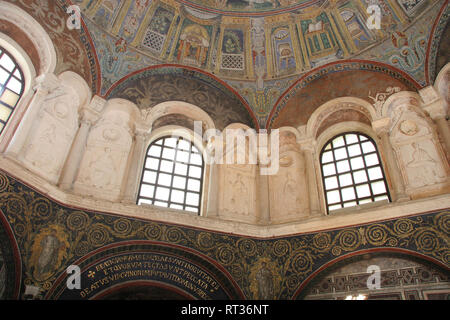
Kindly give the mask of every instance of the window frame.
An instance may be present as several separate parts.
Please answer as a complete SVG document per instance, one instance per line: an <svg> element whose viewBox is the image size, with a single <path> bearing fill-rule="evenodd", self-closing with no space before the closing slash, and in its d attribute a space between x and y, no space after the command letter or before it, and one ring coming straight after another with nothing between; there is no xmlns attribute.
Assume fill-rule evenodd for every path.
<svg viewBox="0 0 450 320"><path fill-rule="evenodd" d="M146 205L153 205L158 206L155 202L166 203L166 209L179 210L194 213L201 216L202 208L206 162L201 151L192 140L182 136L175 136L167 134L152 140L147 148L142 165L142 171L137 196L136 204L139 205L140 199L152 202ZM169 190L168 200L161 200L156 198L157 187L162 187ZM172 190L184 192L183 202L176 202L171 200ZM187 193L194 193L198 195L198 205L191 205L187 203ZM152 197L142 196L141 192L143 185L148 185L154 188ZM193 191L188 189L188 185L190 178L200 182L199 191ZM170 175L170 186L159 184L159 178L160 174ZM173 187L175 176L186 179L184 188ZM177 160L178 151L189 152L189 158L187 162ZM158 169L146 168L147 159L153 159L158 160ZM187 166L185 175L181 174L175 173L176 163L182 164ZM161 165L162 161L169 161L173 164L170 172L161 170ZM156 173L155 179L154 183L144 181L146 172L152 172ZM198 178L189 176L191 167L195 167L200 168L200 177ZM174 150L174 155L172 160L163 157L164 148ZM153 146L157 146L162 147L158 156L149 155L150 150ZM191 163L192 154L198 154L202 160L200 165ZM177 139L175 147L165 145L165 140L169 138L173 138ZM189 150L179 149L178 146L181 140L189 143ZM171 208L171 205L183 206L183 209ZM194 208L198 211L189 210L186 208ZM193 146L197 150L193 151Z"/></svg>
<svg viewBox="0 0 450 320"><path fill-rule="evenodd" d="M0 96L1 98L5 91L7 89L18 95L18 98L14 106L8 104L0 100L0 105L7 108L11 110L11 111L6 121L0 119L0 123L3 124L3 128L0 129L0 136L4 133L5 129L13 116L24 95L26 83L25 75L20 65L15 58L5 47L0 45L0 60L5 55L14 63L14 67L12 71L8 71L7 69L0 65L0 69L9 74L6 80L4 85L0 85ZM20 82L21 86L20 93L18 93L6 87L12 78L13 78ZM14 75L18 71L20 75L20 79Z"/></svg>
<svg viewBox="0 0 450 320"><path fill-rule="evenodd" d="M390 193L385 171L378 147L374 139L368 134L358 131L348 131L336 134L331 138L327 140L321 149L319 156L320 171L322 176L322 181L323 191L326 209L328 214L335 212L339 210L354 208L362 205L375 203L382 200L375 200L375 198L386 196L388 201L393 202ZM385 193L373 194L372 184L383 181L385 189ZM339 191L340 201L329 204L327 193L331 191ZM368 184L370 196L358 197L357 187ZM367 181L361 182L356 183L354 177L353 172L365 171ZM354 199L344 200L342 191L347 188L353 188L355 196ZM337 163L346 159L349 163L349 171L338 172ZM351 160L362 156L363 162L363 167L356 169L352 169ZM370 179L369 170L374 168L380 168L382 176L381 178ZM341 148L345 148L347 157L336 160L334 150ZM348 185L342 186L339 177L345 174L350 174L352 183ZM361 153L357 155L350 156L348 150L348 146L359 145ZM364 156L376 154L378 163L373 165L368 165ZM365 153L361 145L367 141L372 143L376 150ZM337 187L328 189L326 185L326 179L335 177L337 182ZM324 171L324 166L334 164L335 173L330 175L325 176ZM357 135L358 142L347 143L346 136L352 134ZM344 138L344 145L336 147L331 142L340 137ZM324 153L332 151L332 160L324 163L323 158ZM330 210L330 207L341 205L341 208ZM357 205L346 206L344 205L355 201ZM359 202L369 200L370 202L361 203ZM367 138L365 140L361 141L361 137Z"/></svg>

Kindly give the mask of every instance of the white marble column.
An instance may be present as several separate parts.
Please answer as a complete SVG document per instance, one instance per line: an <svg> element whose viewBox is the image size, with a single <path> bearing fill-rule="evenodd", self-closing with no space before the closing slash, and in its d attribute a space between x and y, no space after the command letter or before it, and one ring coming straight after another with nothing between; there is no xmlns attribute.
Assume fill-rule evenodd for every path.
<svg viewBox="0 0 450 320"><path fill-rule="evenodd" d="M105 99L95 96L89 105L82 109L81 113L80 126L72 144L72 147L69 153L60 178L59 185L62 189L67 190L72 189L74 181L78 172L80 164L84 154L87 141L91 127L99 118L99 111L101 111L106 103Z"/></svg>
<svg viewBox="0 0 450 320"><path fill-rule="evenodd" d="M210 138L207 143L205 147L206 151L205 160L208 164L207 166L210 170L208 191L207 195L206 214L207 217L219 217L219 195L220 165L215 157L216 155L216 149L215 145L216 141L215 138Z"/></svg>
<svg viewBox="0 0 450 320"><path fill-rule="evenodd" d="M130 156L128 172L122 196L122 203L136 203L137 196L140 179L140 174L145 151L146 143L148 139L149 135L149 129L142 126L136 126L135 131L135 136L134 145Z"/></svg>
<svg viewBox="0 0 450 320"><path fill-rule="evenodd" d="M270 197L269 192L269 175L262 175L260 169L262 165L259 165L257 172L257 185L258 195L257 195L259 210L259 217L258 222L264 225L269 224L271 220L270 213L270 205L269 201Z"/></svg>
<svg viewBox="0 0 450 320"><path fill-rule="evenodd" d="M315 149L315 141L309 141L302 144L301 149L304 155L308 184L309 196L310 212L310 216L317 216L322 215L320 207L319 188L317 179L318 179L316 172L315 165L315 159L314 155Z"/></svg>
<svg viewBox="0 0 450 320"><path fill-rule="evenodd" d="M397 202L409 200L409 198L406 193L403 178L400 171L389 136L390 118L384 118L372 122L372 126L376 133L380 138L386 161L387 172L389 173L392 186L393 190L390 190L391 197L393 202Z"/></svg>
<svg viewBox="0 0 450 320"><path fill-rule="evenodd" d="M434 88L430 86L419 91L423 101L422 105L422 109L425 110L430 117L436 124L438 133L444 143L444 147L446 151L447 155L450 155L450 129L449 124L446 118L447 115L446 104L443 98L440 97L438 92Z"/></svg>
<svg viewBox="0 0 450 320"><path fill-rule="evenodd" d="M53 74L44 74L35 79L36 84L34 88L35 92L27 109L17 129L17 130L7 148L5 154L11 158L17 159L25 144L35 119L43 104L48 99L50 99L58 95L59 79Z"/></svg>

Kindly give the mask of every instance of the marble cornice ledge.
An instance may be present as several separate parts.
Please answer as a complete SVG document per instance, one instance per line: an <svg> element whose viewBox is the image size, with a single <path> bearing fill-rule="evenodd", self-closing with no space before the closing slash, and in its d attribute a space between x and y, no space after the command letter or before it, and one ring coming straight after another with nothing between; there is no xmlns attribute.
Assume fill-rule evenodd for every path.
<svg viewBox="0 0 450 320"><path fill-rule="evenodd" d="M148 206L138 206L133 204L119 203L85 197L67 192L50 183L23 167L17 162L1 154L0 159L0 169L33 189L37 192L64 206L79 210L89 211L107 214L111 214L157 222L184 226L216 232L265 239L341 228L409 216L429 212L450 209L450 194L398 203L388 203L378 206L349 210L326 216L318 216L290 223L267 225L257 225L233 221L223 220L217 217L209 217L197 216L177 210L155 208Z"/></svg>

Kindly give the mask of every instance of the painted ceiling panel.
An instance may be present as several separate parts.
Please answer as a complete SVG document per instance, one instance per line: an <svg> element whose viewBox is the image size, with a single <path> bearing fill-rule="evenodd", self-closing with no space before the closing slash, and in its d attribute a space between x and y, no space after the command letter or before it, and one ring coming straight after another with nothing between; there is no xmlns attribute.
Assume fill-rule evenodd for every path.
<svg viewBox="0 0 450 320"><path fill-rule="evenodd" d="M390 68L393 74L399 74L419 88L432 84L438 72L437 67L448 61L442 40L450 11L447 0L192 0L57 0L55 4L39 5L38 1L13 0L42 23L56 44L59 60L58 71L71 70L81 73L96 94L106 97L120 84L120 88L132 88L136 83L131 76L144 72L150 67L162 66L169 76L171 67L197 70L204 75L204 84L214 87L218 81L227 84L232 96L236 95L243 106L230 108L243 114L236 119L248 124L251 117L254 127L268 127L284 121L274 121L289 104L286 99L296 94L299 80L312 76L317 80L327 75L329 66L356 60L372 64L371 68ZM83 23L82 30L66 33L56 27L55 19L67 18L66 8L73 3L81 8ZM340 95L339 90L345 91L349 81L342 81L342 86L320 92L322 100L330 100ZM308 94L308 88L302 88L302 96L318 95L315 86ZM312 99L299 101L302 105L321 102ZM372 24L378 11L380 20L379 28ZM377 85L365 91L385 90ZM320 105L308 105L307 109L315 109ZM297 122L302 123L299 119L307 115L301 114ZM284 113L294 114L292 110Z"/></svg>

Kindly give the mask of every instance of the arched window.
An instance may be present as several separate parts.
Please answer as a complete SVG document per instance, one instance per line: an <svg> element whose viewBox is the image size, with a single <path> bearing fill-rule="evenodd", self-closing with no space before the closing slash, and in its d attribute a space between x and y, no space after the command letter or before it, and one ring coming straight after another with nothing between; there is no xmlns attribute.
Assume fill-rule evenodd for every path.
<svg viewBox="0 0 450 320"><path fill-rule="evenodd" d="M22 72L18 65L12 56L8 54L4 48L0 47L0 134L6 125L23 93L24 87L24 77Z"/></svg>
<svg viewBox="0 0 450 320"><path fill-rule="evenodd" d="M376 146L373 140L369 137L360 133L345 133L335 137L328 142L321 151L320 158L325 196L328 212L339 209L377 201L386 200L390 201L390 197L386 181L384 172Z"/></svg>
<svg viewBox="0 0 450 320"><path fill-rule="evenodd" d="M195 145L188 140L178 137L167 136L159 139L151 143L148 149L140 186L138 201L138 205L147 204L194 212L200 215L204 165L204 161L202 155Z"/></svg>

